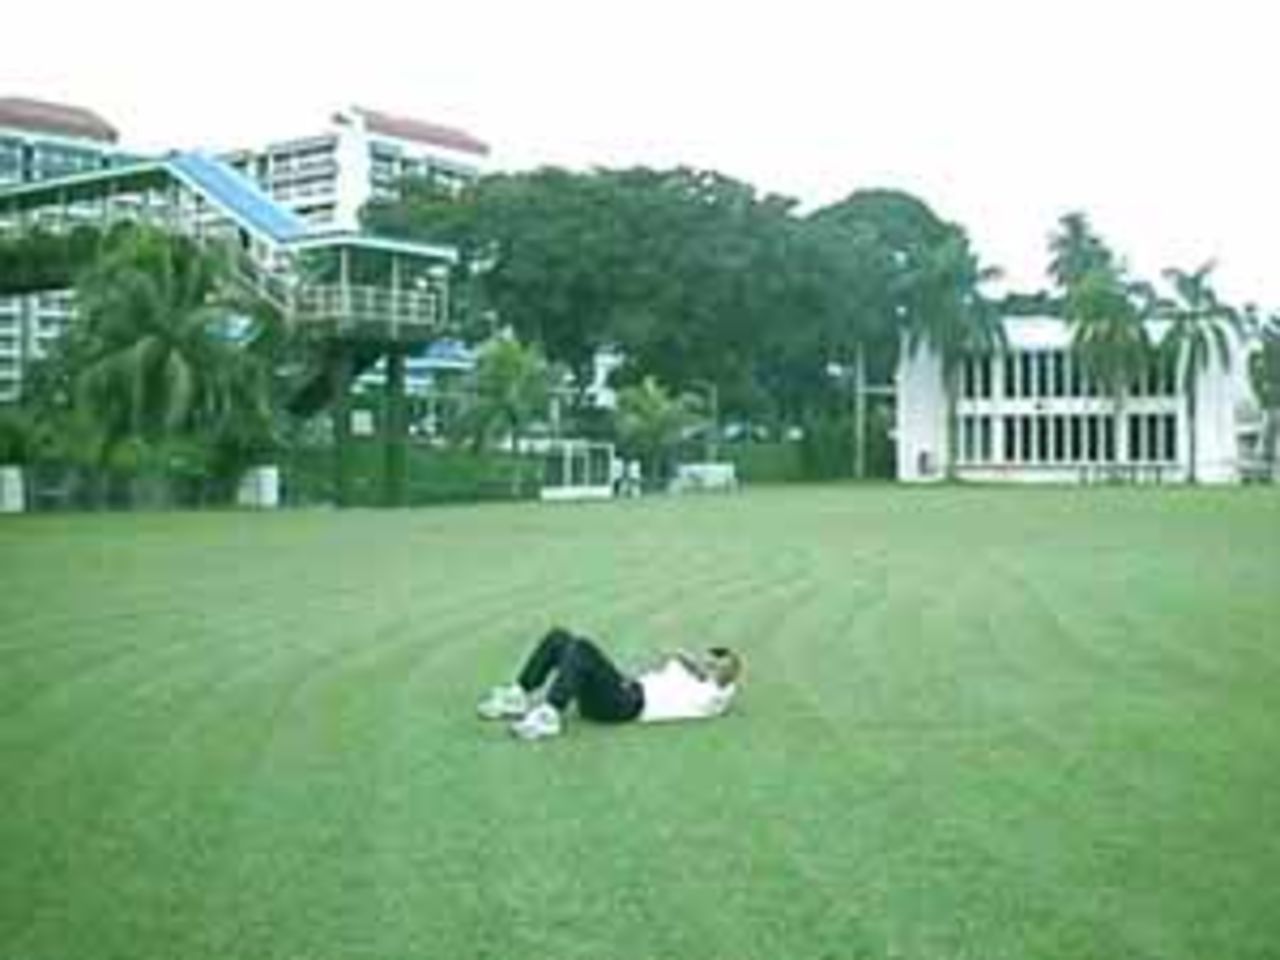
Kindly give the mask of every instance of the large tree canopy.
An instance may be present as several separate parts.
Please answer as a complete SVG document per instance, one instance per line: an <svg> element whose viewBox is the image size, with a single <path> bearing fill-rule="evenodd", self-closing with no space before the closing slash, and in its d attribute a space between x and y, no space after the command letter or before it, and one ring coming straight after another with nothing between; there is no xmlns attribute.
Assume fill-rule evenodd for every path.
<svg viewBox="0 0 1280 960"><path fill-rule="evenodd" d="M423 184L409 184L401 200L375 204L366 211L366 223L375 230L457 244L462 252L460 297L468 325L508 326L524 341L539 343L551 359L565 363L585 385L595 353L604 345L620 347L628 361L620 379L634 384L651 375L679 391L715 384L723 408L732 415L800 420L838 394L827 372L861 350L871 358L874 378L888 379L904 327L944 349L982 339L952 335L975 319L976 287L984 276L961 229L938 218L924 203L906 193L865 190L807 217L798 216L794 203L718 173L687 168L604 170L582 173L551 168L484 178L455 196ZM945 344L936 331L951 328Z"/></svg>

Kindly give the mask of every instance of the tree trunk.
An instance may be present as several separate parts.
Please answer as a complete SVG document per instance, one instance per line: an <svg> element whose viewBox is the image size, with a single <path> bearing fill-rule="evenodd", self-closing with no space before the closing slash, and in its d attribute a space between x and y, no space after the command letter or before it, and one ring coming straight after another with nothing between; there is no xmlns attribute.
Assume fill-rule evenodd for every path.
<svg viewBox="0 0 1280 960"><path fill-rule="evenodd" d="M514 498L520 498L523 493L523 459L519 450L519 421L514 417L509 417L510 437L510 447L513 463L513 467L511 493Z"/></svg>
<svg viewBox="0 0 1280 960"><path fill-rule="evenodd" d="M384 401L383 434L384 446L384 504L388 507L399 507L405 504L407 464L405 410L405 352L398 347L393 347L388 353L386 360L386 379Z"/></svg>
<svg viewBox="0 0 1280 960"><path fill-rule="evenodd" d="M948 481L954 481L957 477L958 424L957 395L958 366L957 369L944 371L944 388L946 403L946 461L945 476Z"/></svg>
<svg viewBox="0 0 1280 960"><path fill-rule="evenodd" d="M1197 457L1198 458L1196 421L1197 417L1197 390L1195 380L1195 373L1193 369L1188 375L1186 394L1186 408L1188 431L1188 483L1194 485L1198 483Z"/></svg>
<svg viewBox="0 0 1280 960"><path fill-rule="evenodd" d="M331 371L334 393L332 408L334 455L334 502L339 507L349 506L351 502L351 473L349 461L351 440L350 429L350 419L351 413L349 399L351 359L348 349L339 343Z"/></svg>

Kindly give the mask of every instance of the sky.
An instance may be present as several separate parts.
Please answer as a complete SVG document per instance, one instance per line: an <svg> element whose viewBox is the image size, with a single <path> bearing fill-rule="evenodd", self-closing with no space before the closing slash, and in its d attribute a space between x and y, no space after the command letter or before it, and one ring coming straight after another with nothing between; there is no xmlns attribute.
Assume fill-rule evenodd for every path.
<svg viewBox="0 0 1280 960"><path fill-rule="evenodd" d="M121 130L124 144L146 151L188 147L228 148L319 132L334 109L355 104L461 127L492 144L494 168L691 165L712 168L814 208L870 187L907 189L967 229L984 261L1003 268L1009 289L1043 286L1047 237L1061 214L1081 209L1138 275L1154 280L1169 265L1190 269L1214 258L1219 289L1230 299L1280 310L1280 111L1276 102L1278 4L1240 0L1140 2L1136 0L888 0L722 2L718 0L470 0L312 4L234 0L201 5L131 0L100 3L45 0L0 12L0 93L70 102L94 109Z"/></svg>

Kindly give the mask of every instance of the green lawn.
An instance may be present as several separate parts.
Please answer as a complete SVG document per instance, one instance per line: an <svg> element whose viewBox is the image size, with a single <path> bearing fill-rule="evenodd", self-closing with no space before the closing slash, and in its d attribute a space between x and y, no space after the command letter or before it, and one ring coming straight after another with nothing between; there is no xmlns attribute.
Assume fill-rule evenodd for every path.
<svg viewBox="0 0 1280 960"><path fill-rule="evenodd" d="M1265 958L1280 950L1280 497L1275 490L1043 490L816 488L586 506L516 505L410 511L15 518L0 522L0 956L10 960L528 958L1012 958ZM573 725L561 740L526 746L473 718L476 694L509 675L532 639L558 621L597 635L629 662L656 646L727 643L746 651L750 669L736 712L712 724L612 729Z"/></svg>

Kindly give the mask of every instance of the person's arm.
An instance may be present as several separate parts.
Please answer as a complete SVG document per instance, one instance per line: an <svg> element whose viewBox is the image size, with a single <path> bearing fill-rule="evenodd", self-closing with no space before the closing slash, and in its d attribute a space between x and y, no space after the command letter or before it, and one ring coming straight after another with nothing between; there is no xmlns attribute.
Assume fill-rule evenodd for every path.
<svg viewBox="0 0 1280 960"><path fill-rule="evenodd" d="M702 662L686 651L682 650L678 650L674 652L673 657L685 667L691 674L701 681L706 681L708 677L706 670Z"/></svg>

